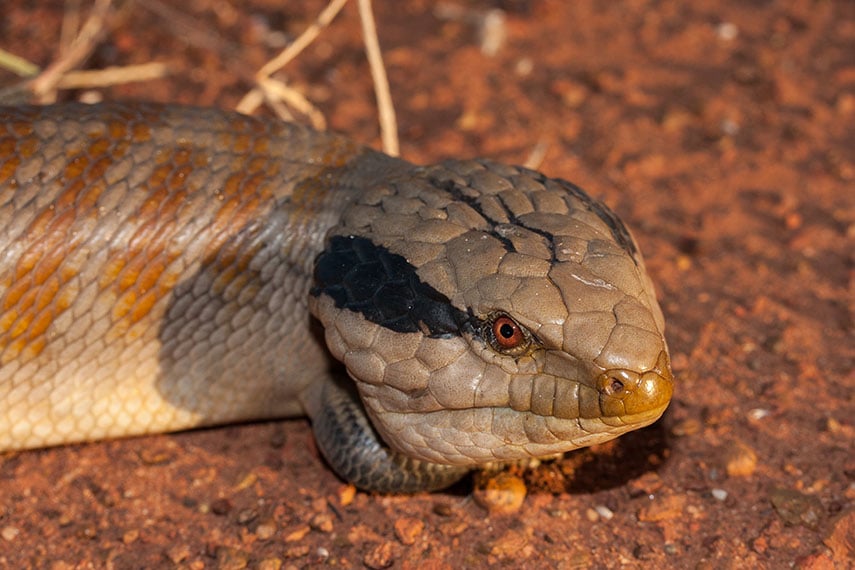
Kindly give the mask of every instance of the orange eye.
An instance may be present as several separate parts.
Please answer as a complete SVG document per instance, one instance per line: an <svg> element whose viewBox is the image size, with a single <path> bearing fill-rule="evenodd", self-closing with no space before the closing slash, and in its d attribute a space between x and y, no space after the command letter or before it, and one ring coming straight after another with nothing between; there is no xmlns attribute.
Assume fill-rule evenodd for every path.
<svg viewBox="0 0 855 570"><path fill-rule="evenodd" d="M512 319L506 316L500 316L492 322L492 332L496 342L502 349L511 350L519 347L524 344L527 340L526 336L519 325Z"/></svg>

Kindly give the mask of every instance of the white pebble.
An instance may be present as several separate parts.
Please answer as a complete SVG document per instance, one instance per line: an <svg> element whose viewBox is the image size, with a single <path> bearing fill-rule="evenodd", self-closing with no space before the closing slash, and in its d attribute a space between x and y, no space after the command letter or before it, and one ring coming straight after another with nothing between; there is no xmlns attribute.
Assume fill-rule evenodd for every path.
<svg viewBox="0 0 855 570"><path fill-rule="evenodd" d="M7 541L11 541L15 539L19 534L20 530L15 527L11 526L6 526L0 531L0 535L3 539Z"/></svg>
<svg viewBox="0 0 855 570"><path fill-rule="evenodd" d="M596 505L594 508L601 518L605 520L611 520L614 516L614 512L604 505Z"/></svg>
<svg viewBox="0 0 855 570"><path fill-rule="evenodd" d="M719 39L726 41L731 41L735 39L738 35L739 31L737 26L730 22L723 22L716 27L716 33Z"/></svg>
<svg viewBox="0 0 855 570"><path fill-rule="evenodd" d="M770 415L770 410L761 408L754 408L749 411L747 415L749 420L758 421L763 419Z"/></svg>

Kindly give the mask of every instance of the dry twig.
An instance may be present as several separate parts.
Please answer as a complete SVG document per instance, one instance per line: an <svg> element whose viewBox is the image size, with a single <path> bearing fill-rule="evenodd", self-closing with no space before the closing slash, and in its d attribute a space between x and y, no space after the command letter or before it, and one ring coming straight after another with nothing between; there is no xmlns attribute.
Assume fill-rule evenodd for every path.
<svg viewBox="0 0 855 570"><path fill-rule="evenodd" d="M79 31L80 11L80 0L70 0L64 17L58 58L40 73L37 66L7 52L0 51L0 65L26 77L35 76L27 85L37 102L45 103L54 101L58 89L98 88L117 84L161 78L168 74L168 65L156 62L97 70L86 71L76 70L94 50L106 31L105 23L111 9L111 0L95 0L91 11ZM314 128L325 129L326 121L322 114L303 94L272 76L300 54L306 47L310 45L341 11L347 0L331 0L315 20L294 42L263 66L255 75L257 86L248 92L236 107L238 111L249 114L266 102L283 119L292 119L289 107L308 117ZM370 0L357 0L363 32L363 39L376 95L383 148L389 155L399 154L396 119L382 57Z"/></svg>
<svg viewBox="0 0 855 570"><path fill-rule="evenodd" d="M39 71L39 67L25 59L0 48L0 67L18 75L18 76L27 78L37 75Z"/></svg>
<svg viewBox="0 0 855 570"><path fill-rule="evenodd" d="M168 73L169 65L159 62L149 62L149 63L116 67L112 67L96 70L71 70L61 76L56 86L59 89L89 89L149 80L165 77Z"/></svg>
<svg viewBox="0 0 855 570"><path fill-rule="evenodd" d="M321 31L329 25L348 0L331 0L313 23L293 42L275 57L266 63L256 74L257 86L248 92L236 107L239 112L250 114L266 101L281 118L290 119L291 115L283 103L295 109L308 117L315 128L323 129L327 125L323 115L303 95L280 80L272 78L273 74L279 71L317 38ZM358 0L359 13L363 31L363 39L376 94L382 141L384 151L394 156L399 154L396 119L382 58L370 0Z"/></svg>
<svg viewBox="0 0 855 570"><path fill-rule="evenodd" d="M544 140L540 140L534 146L523 164L524 167L536 170L542 165L549 147L549 144Z"/></svg>
<svg viewBox="0 0 855 570"><path fill-rule="evenodd" d="M335 17L340 12L347 0L332 0L311 25L293 42L275 57L266 63L256 74L257 87L248 92L236 107L239 112L249 114L254 112L265 100L281 118L290 119L290 114L279 102L285 101L299 111L307 115L315 128L322 129L326 128L326 122L322 114L300 93L281 81L271 78L273 74L280 70L316 39L320 33Z"/></svg>
<svg viewBox="0 0 855 570"><path fill-rule="evenodd" d="M359 12L363 30L363 39L374 85L377 101L383 147L384 152L393 156L399 156L399 147L396 118L390 92L389 85L382 59L376 27L373 16L370 0L358 0Z"/></svg>
<svg viewBox="0 0 855 570"><path fill-rule="evenodd" d="M96 0L90 14L79 33L64 52L37 77L31 83L31 89L36 98L42 103L51 102L56 99L56 89L64 74L80 65L92 52L105 31L104 23L111 6L111 0Z"/></svg>

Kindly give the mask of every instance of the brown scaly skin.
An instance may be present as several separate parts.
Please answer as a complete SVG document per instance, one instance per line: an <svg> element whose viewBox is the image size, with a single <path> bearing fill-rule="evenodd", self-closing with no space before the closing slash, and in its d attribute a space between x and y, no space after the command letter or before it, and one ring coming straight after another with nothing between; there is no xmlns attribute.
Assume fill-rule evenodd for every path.
<svg viewBox="0 0 855 570"><path fill-rule="evenodd" d="M0 449L18 449L272 417L309 414L322 452L341 475L366 489L406 492L445 487L476 465L551 455L611 438L655 421L668 405L673 389L661 314L639 253L624 225L607 209L570 184L523 169L482 161L451 161L438 166L418 167L364 148L343 138L294 125L214 110L146 104L108 104L96 106L0 107Z"/></svg>

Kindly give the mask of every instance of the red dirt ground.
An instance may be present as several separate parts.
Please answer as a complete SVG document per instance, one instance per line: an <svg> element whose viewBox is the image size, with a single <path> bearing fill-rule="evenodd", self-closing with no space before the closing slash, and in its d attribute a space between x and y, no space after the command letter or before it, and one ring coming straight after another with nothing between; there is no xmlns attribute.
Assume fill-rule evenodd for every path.
<svg viewBox="0 0 855 570"><path fill-rule="evenodd" d="M574 568L850 568L855 554L855 340L853 332L855 285L855 3L848 0L742 1L562 0L376 2L378 24L399 119L403 156L415 162L479 155L521 164L535 148L546 148L541 170L577 182L608 202L635 231L662 299L678 383L673 404L662 421L645 430L523 473L529 495L520 511L493 515L473 500L471 479L448 492L395 497L349 492L319 458L306 420L292 420L0 455L0 566L12 568L297 568L316 565L335 567L460 568L503 566ZM123 3L87 68L167 60L175 72L167 79L104 90L104 98L133 98L233 107L249 87L252 73L311 21L323 2L158 1ZM333 128L368 144L378 144L373 92L362 50L355 5L351 5L287 71L290 81L323 109ZM0 47L45 67L56 57L63 2L6 0L0 6ZM504 9L506 38L495 56L481 53L478 25L493 8ZM15 83L14 75L0 70L0 86Z"/></svg>

